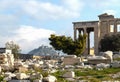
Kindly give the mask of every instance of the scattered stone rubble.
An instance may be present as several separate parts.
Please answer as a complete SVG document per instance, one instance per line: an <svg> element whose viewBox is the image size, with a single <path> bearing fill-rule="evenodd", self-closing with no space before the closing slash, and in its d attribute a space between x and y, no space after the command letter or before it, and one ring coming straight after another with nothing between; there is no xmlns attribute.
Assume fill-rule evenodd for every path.
<svg viewBox="0 0 120 82"><path fill-rule="evenodd" d="M57 78L55 76L49 75L46 77L44 77L42 81L45 82L56 82L57 80Z"/></svg>
<svg viewBox="0 0 120 82"><path fill-rule="evenodd" d="M113 57L111 56L113 56L113 52L111 51L107 51L100 54L102 55L99 56L90 56L86 59L88 59L88 63L91 64L98 65L96 64L102 63L109 64L113 61Z"/></svg>
<svg viewBox="0 0 120 82"><path fill-rule="evenodd" d="M74 78L75 76L75 75L74 71L68 71L70 72L66 72L63 76L65 78Z"/></svg>
<svg viewBox="0 0 120 82"><path fill-rule="evenodd" d="M113 57L113 59L120 58L120 55L118 54L114 54Z"/></svg>
<svg viewBox="0 0 120 82"><path fill-rule="evenodd" d="M111 64L112 67L120 67L120 61L113 61Z"/></svg>
<svg viewBox="0 0 120 82"><path fill-rule="evenodd" d="M40 59L38 60L33 59L32 61L32 59L24 61L20 60L15 61L14 64L14 70L4 69L3 68L1 64L0 68L0 74L3 75L4 75L4 80L10 82L16 82L22 80L22 82L30 82L32 80L34 82L56 82L57 80L58 79L54 76L49 74L54 73L58 71L57 69L59 68L59 70L65 70L69 71L67 72L60 77L67 79L65 80L67 80L71 82L75 82L76 81L75 72L74 73L73 69L93 69L95 67L99 70L111 67L120 67L120 61L113 61L113 53L110 51L106 51L108 52L104 52L103 55L99 56L91 56L87 57L87 63L89 64L85 64L86 62L86 58L85 61L81 61L85 59L78 57L77 57L73 55L64 57L62 58L58 58L63 60L60 60L61 61L61 63L59 63L59 60L41 60ZM114 78L116 78L120 76L120 73L117 73L112 76ZM44 71L47 72L45 76L45 73L41 74L43 73L38 72L35 72L35 70L39 70L40 72L40 68L42 72ZM92 63L91 60L93 61L97 61L97 63ZM111 62L106 61L103 60L109 60ZM102 59L104 62L101 62ZM3 70L5 71L7 72L3 72ZM74 59L74 61L71 60ZM9 68L8 66L7 68Z"/></svg>
<svg viewBox="0 0 120 82"><path fill-rule="evenodd" d="M120 76L120 72L119 72L115 74L112 74L112 78L119 78Z"/></svg>

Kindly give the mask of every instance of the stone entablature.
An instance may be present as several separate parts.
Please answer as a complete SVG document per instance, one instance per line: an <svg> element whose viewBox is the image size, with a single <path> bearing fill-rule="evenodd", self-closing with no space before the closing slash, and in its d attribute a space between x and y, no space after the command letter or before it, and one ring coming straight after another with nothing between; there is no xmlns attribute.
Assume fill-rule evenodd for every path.
<svg viewBox="0 0 120 82"><path fill-rule="evenodd" d="M74 32L74 39L75 41L78 37L78 35L83 33L87 34L88 38L87 36L86 45L86 49L85 53L86 51L89 55L90 49L90 32L94 31L94 46L95 54L97 55L99 52L99 50L98 50L100 46L99 45L100 41L105 35L109 35L114 34L120 32L120 25L119 27L120 23L120 18L114 18L114 16L112 15L108 15L107 13L103 13L105 14L102 14L98 16L99 18L99 20L97 21L85 21L77 22L73 22Z"/></svg>
<svg viewBox="0 0 120 82"><path fill-rule="evenodd" d="M74 22L73 21L74 25L75 28L84 27L93 26L93 28L96 24L97 23L100 21L89 21L87 22Z"/></svg>

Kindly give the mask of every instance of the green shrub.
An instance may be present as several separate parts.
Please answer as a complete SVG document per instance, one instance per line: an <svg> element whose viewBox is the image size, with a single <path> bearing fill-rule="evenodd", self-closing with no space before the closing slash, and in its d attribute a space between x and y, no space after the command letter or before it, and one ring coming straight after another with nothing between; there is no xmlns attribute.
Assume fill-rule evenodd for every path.
<svg viewBox="0 0 120 82"><path fill-rule="evenodd" d="M58 71L52 74L52 75L56 77L57 78L57 82L68 82L68 81L61 77L66 71Z"/></svg>
<svg viewBox="0 0 120 82"><path fill-rule="evenodd" d="M98 75L94 77L100 79L106 77L103 75Z"/></svg>
<svg viewBox="0 0 120 82"><path fill-rule="evenodd" d="M42 77L46 77L50 74L46 71L44 71L40 73L44 76Z"/></svg>
<svg viewBox="0 0 120 82"><path fill-rule="evenodd" d="M2 82L4 78L4 77L0 75L0 82Z"/></svg>
<svg viewBox="0 0 120 82"><path fill-rule="evenodd" d="M119 61L120 61L120 58L116 58L112 60L116 61L114 60Z"/></svg>
<svg viewBox="0 0 120 82"><path fill-rule="evenodd" d="M92 82L101 82L99 79L95 78L89 78L89 81Z"/></svg>

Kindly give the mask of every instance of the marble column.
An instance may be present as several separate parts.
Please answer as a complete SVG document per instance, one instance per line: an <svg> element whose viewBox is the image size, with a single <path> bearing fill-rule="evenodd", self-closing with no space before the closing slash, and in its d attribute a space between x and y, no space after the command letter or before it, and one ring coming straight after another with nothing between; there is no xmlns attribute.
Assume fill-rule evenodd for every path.
<svg viewBox="0 0 120 82"><path fill-rule="evenodd" d="M117 30L117 24L115 20L114 25L114 31L116 34Z"/></svg>
<svg viewBox="0 0 120 82"><path fill-rule="evenodd" d="M77 36L77 30L74 26L74 40L76 40L77 39L76 34Z"/></svg>
<svg viewBox="0 0 120 82"><path fill-rule="evenodd" d="M87 43L88 49L88 56L90 53L90 32L86 33L88 34L87 38L88 36L87 41L88 45Z"/></svg>

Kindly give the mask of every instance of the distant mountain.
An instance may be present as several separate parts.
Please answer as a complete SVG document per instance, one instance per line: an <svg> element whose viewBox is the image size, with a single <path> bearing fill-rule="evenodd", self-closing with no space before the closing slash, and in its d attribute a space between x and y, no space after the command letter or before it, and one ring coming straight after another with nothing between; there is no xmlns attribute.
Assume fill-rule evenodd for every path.
<svg viewBox="0 0 120 82"><path fill-rule="evenodd" d="M48 55L57 55L57 52L51 47L45 46L41 45L43 46L38 47L40 48L34 49L27 54L29 54L41 56Z"/></svg>

